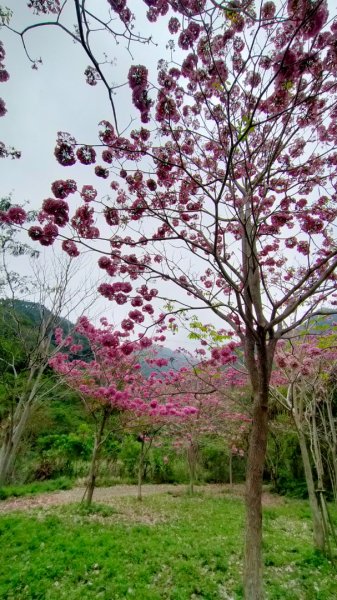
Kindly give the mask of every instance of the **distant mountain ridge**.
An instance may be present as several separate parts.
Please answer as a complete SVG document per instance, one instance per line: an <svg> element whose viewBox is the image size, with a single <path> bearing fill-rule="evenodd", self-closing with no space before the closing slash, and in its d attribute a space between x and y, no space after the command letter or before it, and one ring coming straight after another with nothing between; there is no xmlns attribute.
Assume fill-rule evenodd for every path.
<svg viewBox="0 0 337 600"><path fill-rule="evenodd" d="M7 335L10 335L10 322L13 318L13 311L27 329L31 328L33 329L38 328L41 324L43 317L49 318L53 313L42 304L24 300L12 300L4 299L0 301L3 319L7 324ZM153 344L146 353L142 351L142 357L140 361L142 373L147 377L152 372L157 370L157 366L146 363L148 359L163 359L167 361L167 365L160 368L161 371L174 370L178 370L182 367L190 364L189 358L184 352ZM66 335L73 331L75 326L72 322L65 318L61 317L55 317L53 328L60 327ZM83 348L78 357L86 360L90 359L90 352L88 344L83 336L75 334L76 343L81 343Z"/></svg>

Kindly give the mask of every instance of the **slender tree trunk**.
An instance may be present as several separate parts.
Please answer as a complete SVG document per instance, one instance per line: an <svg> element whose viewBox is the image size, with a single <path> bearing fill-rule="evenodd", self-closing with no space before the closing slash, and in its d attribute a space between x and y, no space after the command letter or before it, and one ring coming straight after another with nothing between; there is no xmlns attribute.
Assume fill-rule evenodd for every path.
<svg viewBox="0 0 337 600"><path fill-rule="evenodd" d="M26 429L27 423L30 417L33 405L30 401L25 404L20 406L18 406L14 414L12 423L5 435L0 452L0 484L3 485L7 483L12 473L13 467L18 454L20 443Z"/></svg>
<svg viewBox="0 0 337 600"><path fill-rule="evenodd" d="M267 444L268 422L268 396L259 393L254 400L252 426L247 461L246 486L246 532L245 555L244 586L246 600L262 600L263 596L262 579L262 492L263 474Z"/></svg>
<svg viewBox="0 0 337 600"><path fill-rule="evenodd" d="M315 486L306 439L301 427L301 423L296 423L301 453L305 476L312 516L313 526L313 533L314 545L318 550L324 551L325 545L325 537L323 524L320 510L315 491Z"/></svg>
<svg viewBox="0 0 337 600"><path fill-rule="evenodd" d="M95 434L94 445L92 454L87 486L85 494L83 500L86 502L87 506L91 506L93 498L94 490L96 485L96 481L98 468L98 463L99 455L102 444L102 440L105 426L108 415L108 411L104 410L104 411L100 425Z"/></svg>
<svg viewBox="0 0 337 600"><path fill-rule="evenodd" d="M193 495L194 491L194 487L196 478L196 449L195 445L193 441L191 441L187 449L187 458L189 469L189 493Z"/></svg>
<svg viewBox="0 0 337 600"><path fill-rule="evenodd" d="M90 468L87 487L85 497L86 506L90 506L92 503L93 496L96 483L97 471L97 463L98 453L99 447L97 443L96 436L95 439L94 446L91 461Z"/></svg>
<svg viewBox="0 0 337 600"><path fill-rule="evenodd" d="M141 447L139 459L138 470L138 480L137 499L142 502L142 484L144 468L144 441L142 438L141 443Z"/></svg>
<svg viewBox="0 0 337 600"><path fill-rule="evenodd" d="M7 482L12 472L22 438L24 434L36 400L38 391L40 387L43 373L47 364L42 364L39 368L31 367L25 389L22 393L13 415L12 415L10 424L5 434L4 440L0 452L0 485Z"/></svg>
<svg viewBox="0 0 337 600"><path fill-rule="evenodd" d="M232 488L233 484L233 477L232 466L232 462L233 456L232 451L230 448L229 459L229 483Z"/></svg>
<svg viewBox="0 0 337 600"><path fill-rule="evenodd" d="M332 409L331 398L329 398L327 403L327 410L331 436L331 441L329 444L331 460L333 473L331 478L333 490L335 501L337 504L337 434L335 420L333 416Z"/></svg>
<svg viewBox="0 0 337 600"><path fill-rule="evenodd" d="M317 474L317 495L319 498L319 505L324 534L324 539L325 545L324 549L331 558L331 549L329 537L330 531L330 523L326 501L324 486L324 471L321 446L316 417L317 413L317 407L315 398L314 397L312 411L312 448L311 448Z"/></svg>

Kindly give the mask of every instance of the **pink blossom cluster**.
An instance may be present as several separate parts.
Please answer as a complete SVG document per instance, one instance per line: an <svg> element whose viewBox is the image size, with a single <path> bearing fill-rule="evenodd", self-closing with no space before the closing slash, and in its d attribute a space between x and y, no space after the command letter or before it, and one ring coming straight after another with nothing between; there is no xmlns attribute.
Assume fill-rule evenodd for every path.
<svg viewBox="0 0 337 600"><path fill-rule="evenodd" d="M235 331L243 335L247 324L241 302L251 291L239 245L246 241L253 255L247 260L267 297L271 315L277 298L282 298L275 314L288 310L289 302L302 302L314 281L327 272L329 283L325 284L332 303L336 282L335 270L329 267L336 255L332 231L337 215L336 154L337 134L337 56L336 45L337 21L328 18L327 1L290 0L279 7L272 1L264 1L251 19L252 2L227 6L224 28L216 28L204 0L144 0L151 23L164 16L173 42L180 46L181 61L173 66L162 59L158 64L157 80L151 89L147 66L133 63L127 74L135 108L151 126L137 126L128 134L120 135L108 120L101 121L99 134L104 166L96 165L96 148L79 144L66 132L58 135L55 153L60 163L66 167L78 161L95 168L96 175L107 178L114 198L95 203L95 212L86 206L75 210L69 219L77 238L97 239L108 225L112 230L105 256L99 259L99 266L118 281L155 277L171 280L189 294L223 314ZM152 294L117 291L110 282L101 285L100 293L120 304L130 303L132 309L123 322L123 331L130 332L149 314L153 313ZM49 230L33 229L32 237L51 244L66 218L66 209L60 217L49 203L40 221ZM163 252L163 247L180 248L181 264L193 264L193 255L206 262L204 272L188 274ZM122 12L133 6L126 0L110 0L111 11L126 23L132 14ZM216 348L212 359L230 368L235 360L226 349ZM85 205L96 199L96 189L85 186L80 194ZM77 254L74 242L62 242L66 252ZM261 52L260 35L268 40L266 51ZM105 225L100 230L100 217Z"/></svg>
<svg viewBox="0 0 337 600"><path fill-rule="evenodd" d="M148 71L146 67L142 65L134 65L130 67L128 76L129 85L132 90L132 99L136 108L140 111L142 123L147 123L149 120L149 114L152 102L148 96Z"/></svg>
<svg viewBox="0 0 337 600"><path fill-rule="evenodd" d="M23 225L27 217L26 211L20 206L10 206L7 211L0 211L0 223L7 224Z"/></svg>
<svg viewBox="0 0 337 600"><path fill-rule="evenodd" d="M138 358L139 350L150 346L150 340L144 337L137 342L130 340L128 333L116 330L107 323L106 319L102 319L103 328L97 328L85 317L80 317L75 331L88 339L93 359L85 361L74 357L73 354L81 350L81 345L74 342L71 336L65 337L60 327L55 332L55 342L69 351L58 352L50 361L51 367L67 381L68 385L87 398L93 400L110 405L119 410L131 412L136 415L145 415L156 420L163 418L183 419L190 418L198 412L191 402L191 393L185 393L178 397L172 393L171 374L166 377L164 373L158 378L158 373L153 373L146 381L141 373ZM159 359L155 362L157 367L164 366L166 362Z"/></svg>
<svg viewBox="0 0 337 600"><path fill-rule="evenodd" d="M43 226L45 227L35 226L31 226L28 231L29 237L34 241L39 241L40 244L44 246L48 246L52 245L57 238L59 233L58 228L55 224L50 222Z"/></svg>
<svg viewBox="0 0 337 600"><path fill-rule="evenodd" d="M8 81L9 77L9 73L8 72L5 68L5 66L3 62L6 55L6 53L2 42L0 40L0 83ZM3 104L2 112L1 109L1 105L0 108L0 116L4 115L6 111Z"/></svg>
<svg viewBox="0 0 337 600"><path fill-rule="evenodd" d="M2 82L6 82L9 78L9 74L7 70L6 71L5 66L3 62L6 55L6 53L2 42L0 40L0 83ZM6 106L4 101L1 97L0 100L0 117L4 116L5 115L7 111Z"/></svg>
<svg viewBox="0 0 337 600"><path fill-rule="evenodd" d="M124 24L127 25L132 21L132 15L131 11L127 6L127 0L108 0L112 10L116 13Z"/></svg>
<svg viewBox="0 0 337 600"><path fill-rule="evenodd" d="M36 14L46 14L50 13L54 14L58 14L60 10L61 6L61 0L30 0L27 4L28 7L33 9Z"/></svg>
<svg viewBox="0 0 337 600"><path fill-rule="evenodd" d="M69 180L58 180L54 182L53 183L51 187L53 193L56 198L60 199L64 199L69 196L69 194L75 193L77 190L77 186L75 181L71 179L67 179Z"/></svg>

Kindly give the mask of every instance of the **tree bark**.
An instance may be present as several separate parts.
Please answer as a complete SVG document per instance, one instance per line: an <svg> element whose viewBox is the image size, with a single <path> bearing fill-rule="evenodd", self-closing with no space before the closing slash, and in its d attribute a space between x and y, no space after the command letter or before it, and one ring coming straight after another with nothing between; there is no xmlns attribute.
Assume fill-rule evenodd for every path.
<svg viewBox="0 0 337 600"><path fill-rule="evenodd" d="M230 448L229 457L229 484L232 488L233 484L233 479L232 464L232 460L233 456L232 451Z"/></svg>
<svg viewBox="0 0 337 600"><path fill-rule="evenodd" d="M13 419L11 426L6 433L0 452L0 484L2 485L7 484L12 473L16 458L18 453L21 440L26 429L27 423L30 417L32 409L32 403L27 403L21 408L17 407Z"/></svg>
<svg viewBox="0 0 337 600"><path fill-rule="evenodd" d="M315 491L315 485L313 477L309 454L305 437L305 435L302 430L300 423L296 423L301 453L305 476L308 493L310 508L311 508L313 527L313 534L314 546L323 552L325 548L325 537L321 514Z"/></svg>
<svg viewBox="0 0 337 600"><path fill-rule="evenodd" d="M99 427L95 434L94 445L92 454L89 474L88 478L88 482L85 494L83 500L86 502L87 506L91 506L95 487L96 486L97 470L99 454L101 448L103 435L106 422L108 415L108 411L104 410L101 422Z"/></svg>
<svg viewBox="0 0 337 600"><path fill-rule="evenodd" d="M0 484L7 483L12 472L22 438L26 430L27 424L31 415L32 409L36 401L41 382L42 376L45 369L45 365L41 365L36 373L35 366L31 368L28 380L25 389L22 393L19 401L12 416L7 430L4 439L0 452Z"/></svg>
<svg viewBox="0 0 337 600"><path fill-rule="evenodd" d="M253 402L252 421L247 460L246 479L246 527L244 577L244 594L245 600L262 600L264 596L263 591L262 522L262 496L263 474L267 449L268 421L268 408L270 388L270 380L276 343L273 330L267 331L263 325L256 327L255 332L252 328L246 330L246 337L244 341L246 363L252 388L252 398Z"/></svg>
<svg viewBox="0 0 337 600"><path fill-rule="evenodd" d="M194 487L196 476L196 449L195 445L193 441L191 441L187 449L187 458L189 469L189 492L192 496L194 492Z"/></svg>
<svg viewBox="0 0 337 600"><path fill-rule="evenodd" d="M327 403L327 408L328 418L330 429L331 435L330 452L332 465L332 469L333 473L331 478L333 490L335 501L337 504L337 434L335 420L332 411L331 398L329 398Z"/></svg>
<svg viewBox="0 0 337 600"><path fill-rule="evenodd" d="M139 459L138 470L138 482L137 495L137 499L142 502L142 485L144 466L144 440L141 440L141 447Z"/></svg>
<svg viewBox="0 0 337 600"><path fill-rule="evenodd" d="M247 461L246 484L246 531L245 554L244 584L245 600L263 600L262 574L262 490L263 474L267 444L268 422L268 411L267 407L268 399L264 394L259 393L254 400L253 417Z"/></svg>

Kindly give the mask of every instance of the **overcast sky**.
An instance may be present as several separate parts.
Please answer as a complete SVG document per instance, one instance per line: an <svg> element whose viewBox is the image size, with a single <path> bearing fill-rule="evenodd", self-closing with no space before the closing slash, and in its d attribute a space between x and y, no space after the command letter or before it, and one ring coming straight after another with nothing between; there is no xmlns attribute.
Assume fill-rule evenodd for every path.
<svg viewBox="0 0 337 600"><path fill-rule="evenodd" d="M102 84L92 87L85 83L84 71L89 62L80 45L75 43L60 29L53 27L36 28L25 36L28 52L33 59L42 58L43 63L35 71L25 54L20 37L3 28L0 33L6 52L5 65L10 74L9 81L1 85L1 96L5 101L8 112L0 121L0 140L22 152L21 160L3 159L0 164L1 197L12 194L13 203L29 203L30 208L39 209L44 198L51 196L50 184L57 179L75 178L79 189L85 184L93 184L101 195L107 194L108 184L95 176L92 169L79 165L69 168L60 167L54 156L55 139L58 131L70 132L80 143L97 143L98 123L103 119L112 120L111 109L106 90ZM166 25L161 21L155 28L157 46L152 43L144 45L134 44L131 50L133 57L126 51L123 39L117 48L112 39L98 33L95 39L97 53L103 57L103 52L107 52L107 60L112 63L106 67L110 82L116 84L125 83L131 62L145 64L155 73L158 59L169 56L165 47L169 37ZM128 85L117 89L115 99L120 130L128 126L133 118L137 117L130 100L131 95ZM26 0L6 0L6 5L14 11L10 26L21 31L26 25L45 20L33 15L26 5ZM125 315L125 310L102 300L97 311L106 313L109 319L117 324ZM141 28L143 35L150 36L153 30L145 17L143 1L135 0L134 8L137 12L137 28ZM182 331L174 337L169 336L167 346L176 347L181 345L193 347ZM107 5L107 0L95 0L91 5L104 16ZM70 9L65 13L63 21L70 27L75 21L71 2ZM13 265L16 271L27 272L26 259L22 258ZM94 272L101 274L96 266L97 256L93 255L91 277Z"/></svg>
<svg viewBox="0 0 337 600"><path fill-rule="evenodd" d="M42 57L43 63L36 72L25 55L20 38L3 29L1 35L6 51L6 67L10 73L10 80L0 88L9 113L1 119L1 139L6 143L22 151L21 161L8 161L1 168L1 193L12 191L17 201L29 199L34 207L39 208L42 199L50 194L50 183L57 178L71 177L88 184L89 168L79 166L69 169L62 168L56 161L53 154L57 131L71 132L79 142L97 142L98 122L105 118L111 120L111 109L105 88L100 84L92 88L85 83L84 71L89 62L79 44L75 44L63 31L52 26L32 30L25 38L30 55L35 58ZM125 82L129 65L131 59L121 43L118 49L110 39L107 46L98 35L97 46L108 53L108 59L114 62L110 69L111 81L118 83ZM5 3L13 10L12 27L21 30L25 25L43 20L33 16L25 1L21 0L22 7L18 10L18 0L11 0ZM121 127L126 126L132 117L129 88L125 87L118 90L115 98ZM153 46L140 47L136 46L136 63L154 61ZM74 20L73 12L67 11L65 21L70 25ZM107 5L106 0L96 0L96 5ZM95 177L96 186L101 182Z"/></svg>

